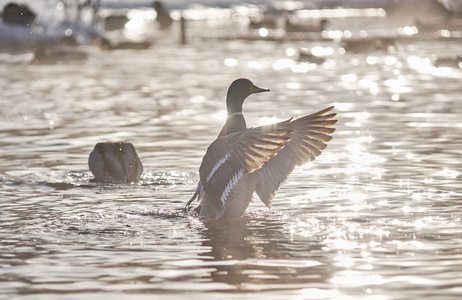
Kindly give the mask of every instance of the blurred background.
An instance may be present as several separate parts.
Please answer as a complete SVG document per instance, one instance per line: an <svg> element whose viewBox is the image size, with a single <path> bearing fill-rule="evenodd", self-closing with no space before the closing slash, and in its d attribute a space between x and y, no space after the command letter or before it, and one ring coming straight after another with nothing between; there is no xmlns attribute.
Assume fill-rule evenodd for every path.
<svg viewBox="0 0 462 300"><path fill-rule="evenodd" d="M97 295L135 299L202 297L293 299L458 299L462 294L462 256L461 183L462 1L413 0L217 1L68 0L0 1L0 279L0 299L93 299ZM232 81L243 76L272 92L250 96L243 105L248 127L305 115L335 104L338 122L332 141L315 161L295 169L268 209L256 198L243 218L213 223L181 210L197 186L199 165L208 145L216 138L226 118L225 96ZM130 184L96 184L86 162L95 144L107 141L132 141L145 168L139 182Z"/></svg>

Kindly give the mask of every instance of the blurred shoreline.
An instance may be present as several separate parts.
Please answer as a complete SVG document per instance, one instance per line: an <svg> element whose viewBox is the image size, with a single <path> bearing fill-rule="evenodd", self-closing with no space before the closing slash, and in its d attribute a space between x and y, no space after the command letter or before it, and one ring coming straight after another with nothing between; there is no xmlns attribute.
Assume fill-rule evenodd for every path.
<svg viewBox="0 0 462 300"><path fill-rule="evenodd" d="M462 38L462 20L459 15L445 9L454 7L445 2L446 8L441 3L431 0L419 1L419 8L414 8L416 1L385 0L381 1L355 1L313 1L306 3L290 1L251 1L245 4L234 1L200 1L194 4L184 1L170 1L165 3L165 17L178 23L183 19L185 24L172 26L183 31L173 33L185 43L190 36L193 40L198 39L287 41L292 40L331 40L337 43L357 39L365 40L389 38L404 41L410 39L414 40L439 39L445 40ZM36 20L27 26L0 23L0 52L19 53L30 51L41 51L61 46L96 45L105 50L121 48L146 49L153 43L172 33L172 31L164 31L171 25L164 26L159 22L160 18L152 6L152 1L98 1L75 2L71 5L64 1L24 1L36 14ZM194 23L198 21L206 21L206 26ZM0 4L9 2L1 0ZM371 43L384 43L380 41Z"/></svg>

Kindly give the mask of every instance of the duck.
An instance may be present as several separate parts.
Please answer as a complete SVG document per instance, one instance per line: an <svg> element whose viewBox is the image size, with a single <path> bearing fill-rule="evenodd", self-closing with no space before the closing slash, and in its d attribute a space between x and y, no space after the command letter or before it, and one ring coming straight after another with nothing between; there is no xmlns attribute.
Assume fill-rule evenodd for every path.
<svg viewBox="0 0 462 300"><path fill-rule="evenodd" d="M258 29L262 28L271 29L276 29L278 25L278 19L276 16L270 15L262 15L264 16L250 18L249 27L249 29Z"/></svg>
<svg viewBox="0 0 462 300"><path fill-rule="evenodd" d="M26 4L20 4L12 2L5 5L1 14L4 23L17 25L22 26L30 27L36 19L36 13L29 8Z"/></svg>
<svg viewBox="0 0 462 300"><path fill-rule="evenodd" d="M287 120L273 124L256 127L248 128L242 111L244 100L250 95L269 91L269 89L259 87L253 84L249 79L239 78L232 82L227 93L226 101L228 117L216 140L210 144L199 168L199 182L194 194L186 204L185 210L190 212L192 202L196 200L201 202L194 210L201 216L210 219L235 218L242 216L250 203L255 192L266 206L270 208L272 200L279 188L296 166L300 166L313 160L327 147L326 143L332 139L331 133L336 130L331 127L338 122L333 119L337 113L330 113L334 107L329 107L313 114L301 117L295 120L291 118Z"/></svg>
<svg viewBox="0 0 462 300"><path fill-rule="evenodd" d="M126 23L131 20L124 14L115 14L113 15L106 16L103 20L104 28L105 31L112 31L121 30L125 28Z"/></svg>
<svg viewBox="0 0 462 300"><path fill-rule="evenodd" d="M113 42L106 38L102 37L102 38L98 39L97 43L99 46L103 51L120 50L145 50L149 48L153 43L149 41L134 41L124 40L126 41Z"/></svg>
<svg viewBox="0 0 462 300"><path fill-rule="evenodd" d="M303 48L299 50L299 55L297 61L300 62L305 62L315 64L323 64L326 60L325 58L312 54L311 51L310 51L305 48Z"/></svg>
<svg viewBox="0 0 462 300"><path fill-rule="evenodd" d="M443 67L452 68L462 68L462 52L458 52L455 56L449 56L451 57L445 56L438 56L434 62L434 66L439 68Z"/></svg>
<svg viewBox="0 0 462 300"><path fill-rule="evenodd" d="M96 144L93 150L90 154L88 162L89 167L94 176L91 182L110 183L130 183L139 181L141 175L143 171L143 166L133 144L129 142L101 142Z"/></svg>
<svg viewBox="0 0 462 300"><path fill-rule="evenodd" d="M356 53L354 54L369 53L380 51L389 52L390 47L395 50L398 48L393 38L362 38L360 39L348 39L344 40L341 44L343 49L348 53Z"/></svg>
<svg viewBox="0 0 462 300"><path fill-rule="evenodd" d="M324 31L329 23L330 22L326 19L322 19L317 23L294 23L288 16L286 19L285 26L285 30L286 32L297 33L315 33Z"/></svg>

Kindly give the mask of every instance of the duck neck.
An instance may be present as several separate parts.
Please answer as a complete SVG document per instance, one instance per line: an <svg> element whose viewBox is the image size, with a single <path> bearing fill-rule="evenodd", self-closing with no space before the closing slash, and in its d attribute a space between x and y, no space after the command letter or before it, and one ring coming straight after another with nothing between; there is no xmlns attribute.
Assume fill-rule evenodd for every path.
<svg viewBox="0 0 462 300"><path fill-rule="evenodd" d="M236 112L228 116L228 117L219 135L219 137L227 135L233 133L241 131L245 129L246 129L246 122L244 117L241 110L241 112Z"/></svg>
<svg viewBox="0 0 462 300"><path fill-rule="evenodd" d="M233 115L235 113L242 113L242 107L246 97L250 94L246 93L241 92L243 91L237 90L235 88L230 87L227 93L226 102L227 109L228 115L229 116Z"/></svg>
<svg viewBox="0 0 462 300"><path fill-rule="evenodd" d="M233 115L237 113L241 113L242 115L242 110L243 100L241 101L227 101L227 110L228 116L229 116Z"/></svg>

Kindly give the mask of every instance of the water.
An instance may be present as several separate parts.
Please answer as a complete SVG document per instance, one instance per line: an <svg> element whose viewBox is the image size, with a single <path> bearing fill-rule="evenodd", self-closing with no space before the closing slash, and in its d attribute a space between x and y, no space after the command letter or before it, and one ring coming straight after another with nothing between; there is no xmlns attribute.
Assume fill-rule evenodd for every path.
<svg viewBox="0 0 462 300"><path fill-rule="evenodd" d="M195 39L208 34L200 23L191 24L190 44L179 47L176 27L171 36L155 33L155 45L146 51L120 50L105 52L88 45L89 59L83 64L30 65L30 53L18 55L0 54L0 272L0 299L94 299L99 296L116 299L175 299L187 297L215 298L324 299L459 299L462 294L462 238L460 164L462 146L460 97L462 70L455 68L437 68L433 66L434 55L451 56L460 50L460 41L400 41L396 53L343 54L339 45L329 41L259 41ZM247 77L272 92L249 97L243 107L249 125L253 126L313 112L335 104L339 122L328 147L316 161L296 169L277 195L270 210L256 199L242 219L207 221L183 212L183 206L192 194L199 178L197 171L207 146L217 135L224 121L225 95L229 84L237 77ZM103 185L89 182L88 155L96 143L108 140L128 140L134 143L145 168L141 183L128 185ZM325 54L328 60L322 65L297 64L294 52L303 47ZM212 23L222 34L226 24Z"/></svg>

